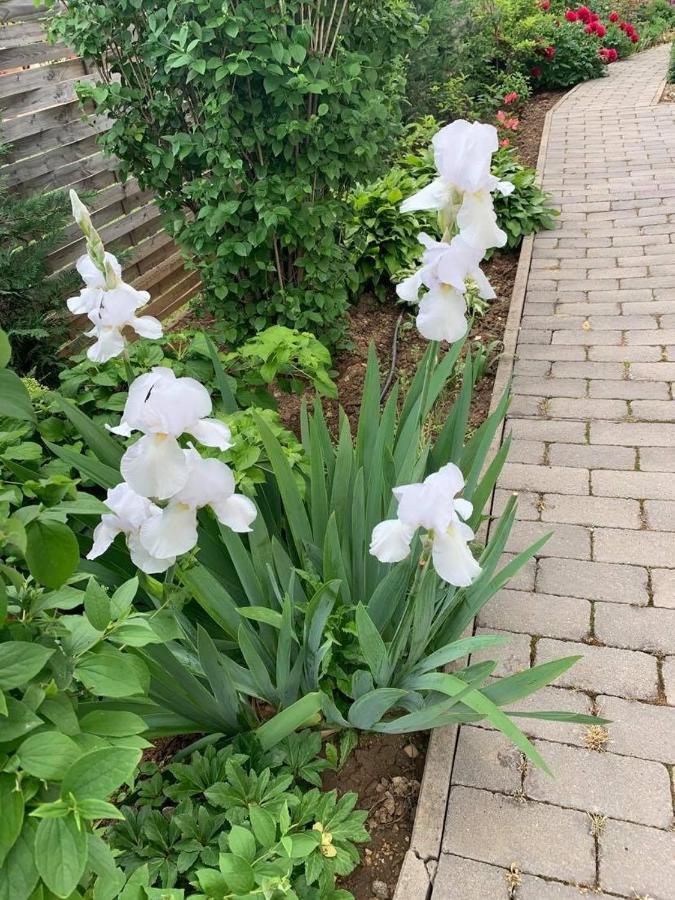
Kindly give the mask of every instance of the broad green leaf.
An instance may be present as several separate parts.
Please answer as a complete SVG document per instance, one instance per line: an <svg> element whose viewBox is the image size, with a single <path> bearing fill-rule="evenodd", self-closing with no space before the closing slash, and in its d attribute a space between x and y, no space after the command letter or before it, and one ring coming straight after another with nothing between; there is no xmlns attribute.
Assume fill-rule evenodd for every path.
<svg viewBox="0 0 675 900"><path fill-rule="evenodd" d="M219 864L220 870L235 895L245 895L252 891L255 885L254 871L250 864L242 858L232 853L221 853L219 859Z"/></svg>
<svg viewBox="0 0 675 900"><path fill-rule="evenodd" d="M87 689L100 696L118 698L127 697L146 693L148 685L147 675L144 675L142 661L110 646L102 646L83 655L75 668L75 674Z"/></svg>
<svg viewBox="0 0 675 900"><path fill-rule="evenodd" d="M353 727L363 730L368 730L381 720L385 713L393 707L407 694L406 690L391 688L378 688L359 697L350 707L348 713L348 720Z"/></svg>
<svg viewBox="0 0 675 900"><path fill-rule="evenodd" d="M72 765L64 777L61 787L61 796L66 800L71 793L78 799L105 799L124 783L130 781L141 756L141 751L129 748L117 747L107 747L92 751L84 755Z"/></svg>
<svg viewBox="0 0 675 900"><path fill-rule="evenodd" d="M66 817L42 819L38 826L35 839L35 859L38 870L47 887L59 897L66 898L74 891L85 870L87 855L87 833L82 825L78 825L74 817L71 815Z"/></svg>
<svg viewBox="0 0 675 900"><path fill-rule="evenodd" d="M263 849L267 849L271 847L276 840L277 827L275 819L269 811L255 804L251 804L248 808L249 819L256 839Z"/></svg>
<svg viewBox="0 0 675 900"><path fill-rule="evenodd" d="M213 366L215 378L221 398L224 412L230 414L237 412L238 408L237 402L229 381L219 357L215 346L211 338L206 334L205 341L211 362Z"/></svg>
<svg viewBox="0 0 675 900"><path fill-rule="evenodd" d="M71 422L100 462L113 469L118 469L123 452L123 448L110 434L105 428L94 423L87 415L82 412L71 402L56 394L52 394L55 405Z"/></svg>
<svg viewBox="0 0 675 900"><path fill-rule="evenodd" d="M134 577L126 582L116 589L111 598L111 615L115 620L127 612L137 594L139 586L139 581L138 577Z"/></svg>
<svg viewBox="0 0 675 900"><path fill-rule="evenodd" d="M259 606L252 606L250 607L240 607L238 611L244 617L248 619L269 625L279 630L282 625L282 617L280 613L274 610Z"/></svg>
<svg viewBox="0 0 675 900"><path fill-rule="evenodd" d="M53 589L61 587L77 568L80 557L79 546L74 533L68 526L54 520L35 519L26 527L27 545L25 556L28 567L32 575L40 584Z"/></svg>
<svg viewBox="0 0 675 900"><path fill-rule="evenodd" d="M87 713L81 718L80 723L82 731L108 737L123 737L143 733L147 727L145 721L139 716L134 713L118 710L98 709Z"/></svg>
<svg viewBox="0 0 675 900"><path fill-rule="evenodd" d="M18 837L13 844L3 863L0 875L0 900L28 900L34 890L39 878L39 874L35 864L35 832L37 827L33 821L26 820Z"/></svg>
<svg viewBox="0 0 675 900"><path fill-rule="evenodd" d="M11 346L7 335L4 330L0 329L0 369L4 369L9 363L11 356Z"/></svg>
<svg viewBox="0 0 675 900"><path fill-rule="evenodd" d="M247 829L238 825L233 825L228 835L228 842L230 851L250 863L253 862L256 854L256 840L252 833Z"/></svg>
<svg viewBox="0 0 675 900"><path fill-rule="evenodd" d="M376 683L380 685L388 681L390 665L386 646L379 632L364 607L360 604L356 607L355 618L358 641L365 661L373 676Z"/></svg>
<svg viewBox="0 0 675 900"><path fill-rule="evenodd" d="M81 754L80 748L71 738L57 731L44 731L30 736L22 743L17 752L21 766L30 774L40 779L58 781L62 779L68 769Z"/></svg>
<svg viewBox="0 0 675 900"><path fill-rule="evenodd" d="M494 703L500 706L522 699L549 684L566 671L582 657L575 655L544 663L500 679L486 687L483 691L484 696Z"/></svg>
<svg viewBox="0 0 675 900"><path fill-rule="evenodd" d="M17 787L17 777L13 774L0 772L0 870L2 870L3 863L18 837L22 828L24 817L24 799L21 789Z"/></svg>
<svg viewBox="0 0 675 900"><path fill-rule="evenodd" d="M19 641L7 641L0 645L0 689L9 690L25 685L38 675L54 652L54 650L34 643Z"/></svg>
<svg viewBox="0 0 675 900"><path fill-rule="evenodd" d="M43 722L26 703L25 703L10 696L6 698L7 714L0 717L0 744L16 740L28 734Z"/></svg>
<svg viewBox="0 0 675 900"><path fill-rule="evenodd" d="M412 671L416 674L439 669L451 662L486 648L499 646L509 642L510 638L505 635L478 635L456 641L436 651L418 662Z"/></svg>
<svg viewBox="0 0 675 900"><path fill-rule="evenodd" d="M99 631L105 631L111 620L111 603L105 590L98 584L94 578L90 578L87 585L84 596L84 609L87 617L92 626Z"/></svg>
<svg viewBox="0 0 675 900"><path fill-rule="evenodd" d="M258 740L263 749L268 750L277 744L292 732L310 724L318 721L322 703L322 696L320 692L314 692L306 695L287 708L278 713L274 717L258 727L255 733Z"/></svg>
<svg viewBox="0 0 675 900"><path fill-rule="evenodd" d="M46 446L59 458L63 460L69 467L73 468L102 488L112 488L123 480L118 468L111 467L90 456L85 455L65 446L55 444L49 441L45 441Z"/></svg>
<svg viewBox="0 0 675 900"><path fill-rule="evenodd" d="M34 422L36 418L28 391L19 377L13 372L5 368L0 368L0 417Z"/></svg>

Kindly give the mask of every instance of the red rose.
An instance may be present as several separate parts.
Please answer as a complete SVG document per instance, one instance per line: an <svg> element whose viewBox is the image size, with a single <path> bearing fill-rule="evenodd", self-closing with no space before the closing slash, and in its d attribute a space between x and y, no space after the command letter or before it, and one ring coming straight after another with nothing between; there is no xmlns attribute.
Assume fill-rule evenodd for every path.
<svg viewBox="0 0 675 900"><path fill-rule="evenodd" d="M543 11L548 11L550 8L550 0L541 0L540 5L539 3L540 7Z"/></svg>
<svg viewBox="0 0 675 900"><path fill-rule="evenodd" d="M567 10L565 14L565 18L570 22L574 22L578 21L578 16L576 12L572 10Z"/></svg>
<svg viewBox="0 0 675 900"><path fill-rule="evenodd" d="M605 26L600 23L595 23L595 32L597 36L601 38L606 35L606 30Z"/></svg>
<svg viewBox="0 0 675 900"><path fill-rule="evenodd" d="M593 26L591 24L587 24L584 30L586 34L593 34L595 30Z"/></svg>
<svg viewBox="0 0 675 900"><path fill-rule="evenodd" d="M553 59L556 53L556 48L553 46L549 46L544 49L544 54L546 58L550 60Z"/></svg>
<svg viewBox="0 0 675 900"><path fill-rule="evenodd" d="M609 51L609 62L616 62L618 58L618 53L616 49L614 48L610 48Z"/></svg>
<svg viewBox="0 0 675 900"><path fill-rule="evenodd" d="M580 6L576 11L578 19L588 24L591 20L591 12L588 7L584 6Z"/></svg>
<svg viewBox="0 0 675 900"><path fill-rule="evenodd" d="M531 69L531 75L533 78L538 79L541 77L541 69L536 66Z"/></svg>
<svg viewBox="0 0 675 900"><path fill-rule="evenodd" d="M631 42L635 44L639 41L639 37L637 33L634 32L630 37Z"/></svg>
<svg viewBox="0 0 675 900"><path fill-rule="evenodd" d="M619 17L618 13L616 11L612 11L609 16L609 21L613 23L618 21Z"/></svg>

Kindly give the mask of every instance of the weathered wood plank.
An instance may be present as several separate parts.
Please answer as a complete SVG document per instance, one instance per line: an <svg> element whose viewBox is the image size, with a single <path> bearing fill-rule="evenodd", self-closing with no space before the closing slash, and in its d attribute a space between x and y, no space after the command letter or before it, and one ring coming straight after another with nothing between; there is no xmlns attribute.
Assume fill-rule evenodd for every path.
<svg viewBox="0 0 675 900"><path fill-rule="evenodd" d="M20 184L16 185L16 192L23 196L41 190L53 190L59 188L68 188L92 176L112 170L114 164L109 157L105 157L102 153L96 153L89 157L75 160L65 165L41 174Z"/></svg>
<svg viewBox="0 0 675 900"><path fill-rule="evenodd" d="M43 24L39 21L34 21L0 26L0 49L7 49L19 47L23 47L29 44L44 42L45 34Z"/></svg>
<svg viewBox="0 0 675 900"><path fill-rule="evenodd" d="M6 168L4 173L10 186L15 186L49 173L61 167L97 153L98 147L95 135L83 140L63 145L35 157L25 159Z"/></svg>
<svg viewBox="0 0 675 900"><path fill-rule="evenodd" d="M48 109L55 106L76 101L76 84L88 82L93 83L96 79L94 75L90 75L67 81L50 84L35 88L28 92L8 98L0 102L5 111L4 118L9 119L35 111Z"/></svg>
<svg viewBox="0 0 675 900"><path fill-rule="evenodd" d="M37 66L30 69L23 69L0 76L0 98L26 93L36 88L65 81L69 81L87 74L83 61L79 58L63 61L41 66Z"/></svg>
<svg viewBox="0 0 675 900"><path fill-rule="evenodd" d="M178 281L173 283L169 289L153 298L151 302L144 308L143 313L163 318L198 292L200 288L200 282L197 273L191 271Z"/></svg>
<svg viewBox="0 0 675 900"><path fill-rule="evenodd" d="M88 138L96 136L110 129L110 121L102 117L90 117L69 122L66 127L54 127L31 134L17 141L12 142L10 151L3 158L7 164L18 164L26 158L50 151L63 145L64 139L72 143L84 141Z"/></svg>
<svg viewBox="0 0 675 900"><path fill-rule="evenodd" d="M63 43L50 44L42 41L20 47L5 49L0 49L0 72L24 66L39 64L58 59L66 59L76 56Z"/></svg>
<svg viewBox="0 0 675 900"><path fill-rule="evenodd" d="M4 0L0 5L0 22L13 22L33 18L45 16L48 12L44 6L36 7L32 0Z"/></svg>
<svg viewBox="0 0 675 900"><path fill-rule="evenodd" d="M93 113L82 107L76 100L71 102L32 113L9 120L3 120L1 130L4 142L8 144L14 144L24 139L32 137L56 128L64 135L71 124L75 124L92 117Z"/></svg>

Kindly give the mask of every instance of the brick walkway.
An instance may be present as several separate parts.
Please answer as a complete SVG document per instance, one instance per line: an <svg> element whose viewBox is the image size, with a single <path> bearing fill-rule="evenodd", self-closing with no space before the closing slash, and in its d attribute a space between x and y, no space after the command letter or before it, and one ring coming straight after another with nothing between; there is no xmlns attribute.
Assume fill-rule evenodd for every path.
<svg viewBox="0 0 675 900"><path fill-rule="evenodd" d="M581 895L668 900L675 898L675 844L672 776L675 757L675 657L675 611L675 197L675 105L656 103L670 50L663 46L611 67L609 78L580 86L554 111L542 180L562 209L558 230L536 236L518 344L509 428L515 441L496 496L497 509L513 490L520 493L519 517L509 549L516 552L550 529L555 533L538 558L481 614L478 631L511 633L498 675L572 653L584 656L555 686L541 692L529 708L593 711L613 720L606 732L580 726L520 720L556 774L553 780L524 765L520 754L496 732L480 726L460 729L443 845L432 900L579 900Z"/></svg>

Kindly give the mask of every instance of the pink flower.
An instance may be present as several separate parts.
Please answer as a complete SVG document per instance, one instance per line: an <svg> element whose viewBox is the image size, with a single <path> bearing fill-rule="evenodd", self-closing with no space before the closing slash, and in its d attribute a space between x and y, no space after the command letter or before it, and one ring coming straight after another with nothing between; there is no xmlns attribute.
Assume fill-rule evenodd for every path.
<svg viewBox="0 0 675 900"><path fill-rule="evenodd" d="M609 16L609 21L613 23L617 22L619 20L619 16L617 12L616 11L612 11Z"/></svg>
<svg viewBox="0 0 675 900"><path fill-rule="evenodd" d="M500 142L500 146L503 148L507 148L510 146L510 142L509 138L503 138Z"/></svg>
<svg viewBox="0 0 675 900"><path fill-rule="evenodd" d="M567 10L565 14L565 18L570 22L575 22L579 19L578 15L575 11L571 10Z"/></svg>
<svg viewBox="0 0 675 900"><path fill-rule="evenodd" d="M587 24L584 29L586 34L593 34L595 29L594 28L592 24Z"/></svg>
<svg viewBox="0 0 675 900"><path fill-rule="evenodd" d="M499 122L504 123L506 118L506 113L502 110L501 109L496 113L496 117Z"/></svg>
<svg viewBox="0 0 675 900"><path fill-rule="evenodd" d="M504 96L503 101L505 104L509 104L517 100L519 96L517 92L514 91L509 93Z"/></svg>
<svg viewBox="0 0 675 900"><path fill-rule="evenodd" d="M590 9L585 6L580 6L576 11L577 17L583 22L588 24L591 20L592 15Z"/></svg>
<svg viewBox="0 0 675 900"><path fill-rule="evenodd" d="M606 29L604 25L598 22L597 22L594 29L597 36L601 38L606 35Z"/></svg>

